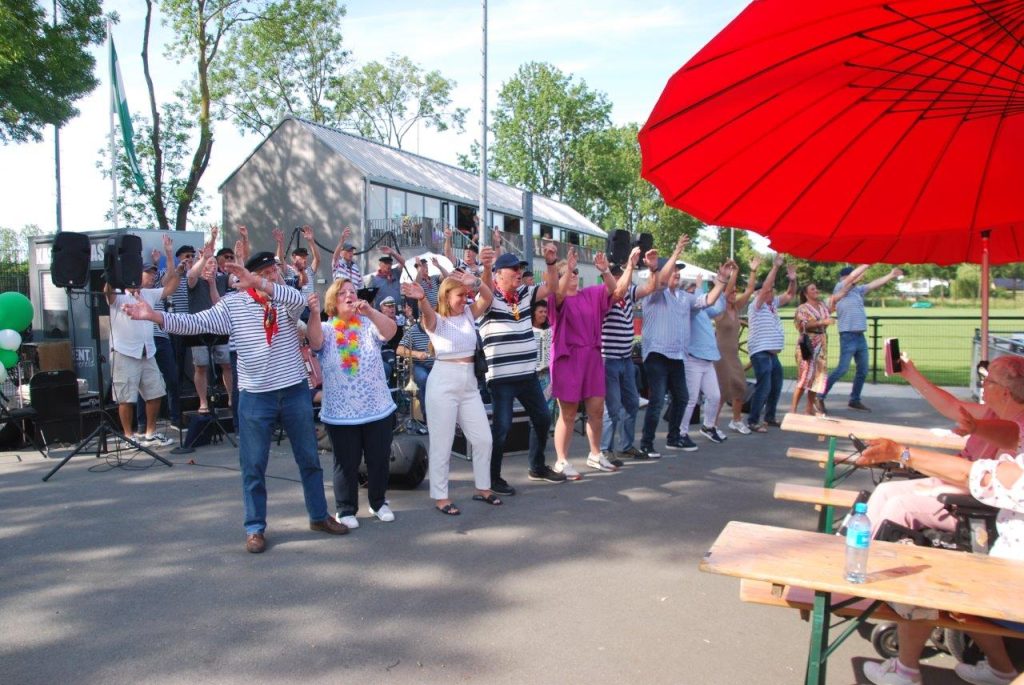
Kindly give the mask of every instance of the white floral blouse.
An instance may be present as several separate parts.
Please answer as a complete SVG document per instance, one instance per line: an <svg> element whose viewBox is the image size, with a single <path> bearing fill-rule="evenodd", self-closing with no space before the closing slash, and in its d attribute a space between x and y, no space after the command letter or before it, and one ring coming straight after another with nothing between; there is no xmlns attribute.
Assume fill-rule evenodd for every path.
<svg viewBox="0 0 1024 685"><path fill-rule="evenodd" d="M996 476L997 467L1000 463L1011 461L1024 469L1024 453L1014 456L1004 454L995 459L986 459L974 462L969 474L969 484L971 495L985 504L999 508L996 525L999 535L990 552L990 556L1024 560L1024 476L1020 477L1009 488L1002 484ZM987 480L988 485L982 485Z"/></svg>

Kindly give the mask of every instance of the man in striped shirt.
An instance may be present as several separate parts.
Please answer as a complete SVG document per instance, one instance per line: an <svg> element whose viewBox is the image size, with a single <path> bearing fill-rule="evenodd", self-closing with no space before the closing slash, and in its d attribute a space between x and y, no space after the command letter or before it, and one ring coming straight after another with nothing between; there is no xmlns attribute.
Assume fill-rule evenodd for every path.
<svg viewBox="0 0 1024 685"><path fill-rule="evenodd" d="M248 261L245 268L235 264L226 265L227 271L238 278L239 292L224 297L211 308L196 314L160 314L144 303L124 307L132 318L151 320L172 334L195 335L205 334L229 335L235 340L238 358L240 396L238 409L240 452L247 552L259 553L265 550L266 509L267 499L265 476L274 425L279 423L287 433L300 474L311 530L337 535L347 533L348 529L329 516L324 492L323 475L318 456L307 372L301 357L296 323L306 303L299 292L284 285L272 252L259 252Z"/></svg>
<svg viewBox="0 0 1024 685"><path fill-rule="evenodd" d="M529 417L532 429L528 477L533 481L564 482L565 476L546 466L544 454L549 435L551 419L536 372L537 346L532 327L532 305L548 296L548 286L526 286L521 284L521 269L518 257L510 253L503 254L494 262L493 281L491 263L493 252L487 247L481 257L484 267L482 279L494 292L492 303L478 325L488 363L487 379L492 401L492 422L491 489L500 495L514 496L515 490L500 476L505 442L512 423L514 400L518 400ZM551 242L544 245L544 257L553 282L557 281L557 249Z"/></svg>
<svg viewBox="0 0 1024 685"><path fill-rule="evenodd" d="M653 292L657 282L657 252L650 249L644 257L650 276L642 286L632 285L633 268L640 256L640 248L634 248L624 269L612 272L618 279L613 295L613 302L602 323L602 354L604 361L606 388L605 406L605 422L602 432L601 450L607 459L616 466L621 466L620 456L641 459L658 458L659 454L638 450L634 445L636 424L639 405L639 396L636 384L636 370L633 361L635 303ZM621 434L619 454L614 451L616 429Z"/></svg>
<svg viewBox="0 0 1024 685"><path fill-rule="evenodd" d="M355 246L351 241L351 229L346 227L343 231L332 257L332 279L337 280L341 278L345 278L352 282L358 287L361 282L362 274L358 262L354 259L355 251Z"/></svg>
<svg viewBox="0 0 1024 685"><path fill-rule="evenodd" d="M797 292L797 277L795 265L791 265L786 269L789 282L787 291L780 296L774 295L774 286L778 270L785 263L782 254L777 254L767 276L748 306L748 352L755 372L756 382L748 416L748 426L752 432L765 433L768 426L779 427L776 410L782 387L782 368L777 356L784 347L784 334L778 309L790 302ZM760 421L762 408L764 412L764 421Z"/></svg>

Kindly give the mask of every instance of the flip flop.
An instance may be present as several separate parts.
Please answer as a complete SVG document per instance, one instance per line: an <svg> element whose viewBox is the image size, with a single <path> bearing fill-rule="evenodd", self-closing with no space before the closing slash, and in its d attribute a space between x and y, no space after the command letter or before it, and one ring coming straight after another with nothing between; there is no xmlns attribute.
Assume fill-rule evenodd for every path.
<svg viewBox="0 0 1024 685"><path fill-rule="evenodd" d="M443 507L439 507L435 506L436 510L443 514L451 516L456 516L461 514L461 511L456 507L454 503L449 503Z"/></svg>
<svg viewBox="0 0 1024 685"><path fill-rule="evenodd" d="M491 505L495 506L499 506L503 504L502 500L493 493L486 496L478 494L475 495L471 498L475 501L484 502Z"/></svg>

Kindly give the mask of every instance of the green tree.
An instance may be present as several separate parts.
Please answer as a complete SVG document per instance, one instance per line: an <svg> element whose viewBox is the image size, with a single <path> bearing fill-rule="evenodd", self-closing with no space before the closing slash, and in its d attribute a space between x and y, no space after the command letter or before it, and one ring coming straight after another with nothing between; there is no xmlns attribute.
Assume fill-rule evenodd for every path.
<svg viewBox="0 0 1024 685"><path fill-rule="evenodd" d="M55 27L39 0L5 0L0 7L0 143L21 142L41 139L41 129L47 125L61 126L79 113L73 103L93 90L98 82L94 75L95 60L88 50L90 45L101 42L105 36L100 0L59 0L59 20Z"/></svg>
<svg viewBox="0 0 1024 685"><path fill-rule="evenodd" d="M15 229L8 227L0 227L0 261L5 263L5 270L12 264L23 264L27 265L29 242L32 237L42 235L42 231L37 224L26 224L20 229Z"/></svg>
<svg viewBox="0 0 1024 685"><path fill-rule="evenodd" d="M369 62L351 74L341 76L333 81L326 98L334 102L334 119L341 126L373 140L401 148L405 137L417 123L421 122L427 127L441 132L451 128L460 132L464 130L467 108L452 108L451 94L457 84L454 80L447 79L437 70L427 71L407 57L392 54L384 63L375 61Z"/></svg>
<svg viewBox="0 0 1024 685"><path fill-rule="evenodd" d="M349 61L349 52L344 49L340 24L346 13L345 6L336 0L281 0L269 7L254 20L238 27L226 42L223 62L210 72L216 97L221 100L222 115L232 120L240 130L268 135L284 116L291 115L330 125L339 124L337 103L332 100L340 73Z"/></svg>
<svg viewBox="0 0 1024 685"><path fill-rule="evenodd" d="M582 81L577 82L550 64L532 62L520 66L515 76L502 85L492 117L494 138L493 165L488 171L497 179L574 205L588 197L581 162L585 156L584 145L588 136L609 127L611 104L604 93L592 90ZM462 165L472 167L479 155L471 149L470 156L461 158Z"/></svg>

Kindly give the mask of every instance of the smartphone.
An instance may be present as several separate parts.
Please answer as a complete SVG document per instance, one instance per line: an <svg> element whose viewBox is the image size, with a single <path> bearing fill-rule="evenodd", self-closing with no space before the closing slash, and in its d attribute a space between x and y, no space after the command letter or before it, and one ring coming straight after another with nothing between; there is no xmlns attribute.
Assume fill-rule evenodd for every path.
<svg viewBox="0 0 1024 685"><path fill-rule="evenodd" d="M854 446L855 450L859 453L863 453L867 448L868 450L868 445L853 434L851 432L848 436Z"/></svg>
<svg viewBox="0 0 1024 685"><path fill-rule="evenodd" d="M889 376L900 373L902 369L901 356L899 345L898 338L890 338L885 340L885 375Z"/></svg>

